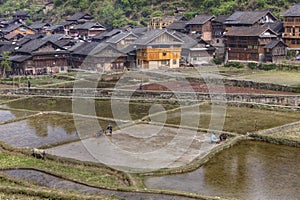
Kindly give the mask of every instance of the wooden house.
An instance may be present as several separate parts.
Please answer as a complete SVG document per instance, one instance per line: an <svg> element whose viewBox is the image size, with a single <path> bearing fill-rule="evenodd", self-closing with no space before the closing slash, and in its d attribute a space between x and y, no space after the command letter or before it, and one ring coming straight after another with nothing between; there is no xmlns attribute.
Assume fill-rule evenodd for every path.
<svg viewBox="0 0 300 200"><path fill-rule="evenodd" d="M226 31L228 31L233 27L243 27L260 26L266 23L275 22L279 20L269 11L236 11L230 16L226 19L224 23L226 27Z"/></svg>
<svg viewBox="0 0 300 200"><path fill-rule="evenodd" d="M74 27L70 28L70 34L76 37L81 37L84 39L86 39L97 35L105 31L106 30L104 26L97 22L92 21L88 21L82 24L75 25Z"/></svg>
<svg viewBox="0 0 300 200"><path fill-rule="evenodd" d="M15 55L10 58L13 67L15 71L17 71L22 74L31 74L35 75L40 74L49 74L62 72L67 70L69 65L68 60L69 52L63 48L57 45L50 41L41 39L35 39L27 43L16 50Z"/></svg>
<svg viewBox="0 0 300 200"><path fill-rule="evenodd" d="M179 62L181 55L181 48L183 41L176 36L171 34L165 29L161 30L157 29L156 30L152 30L146 33L134 42L136 49L136 54L138 66L144 69L168 68L175 68L179 67Z"/></svg>
<svg viewBox="0 0 300 200"><path fill-rule="evenodd" d="M76 13L67 19L66 21L70 21L78 23L84 23L88 21L92 21L94 18L94 17L87 13L82 12L78 12Z"/></svg>
<svg viewBox="0 0 300 200"><path fill-rule="evenodd" d="M287 48L288 46L281 40L274 40L272 41L264 47L265 62L277 63L285 58L287 54Z"/></svg>
<svg viewBox="0 0 300 200"><path fill-rule="evenodd" d="M16 11L13 15L13 19L15 20L24 21L29 18L29 13L25 11Z"/></svg>
<svg viewBox="0 0 300 200"><path fill-rule="evenodd" d="M196 17L186 23L187 32L191 34L197 34L201 36L201 40L202 39L206 41L211 41L212 37L212 20L216 17L209 15L197 15Z"/></svg>
<svg viewBox="0 0 300 200"><path fill-rule="evenodd" d="M46 33L46 31L50 26L51 28L51 24L47 23L43 23L37 22L35 23L34 23L31 25L29 27L34 30L38 33Z"/></svg>
<svg viewBox="0 0 300 200"><path fill-rule="evenodd" d="M208 43L201 39L199 40L194 39L191 37L189 35L177 32L173 34L175 35L183 41L182 49L181 54L181 63L184 67L186 65L190 65L190 64L194 66L204 64L208 64L213 57L214 56L215 48Z"/></svg>
<svg viewBox="0 0 300 200"><path fill-rule="evenodd" d="M126 54L118 50L109 44L104 42L100 43L96 42L86 42L81 45L75 49L73 51L70 58L70 63L73 68L78 68L86 70L96 71L99 72L122 71L124 70L124 64L126 61Z"/></svg>
<svg viewBox="0 0 300 200"><path fill-rule="evenodd" d="M289 49L295 49L299 50L300 48L300 3L296 4L289 9L282 15L284 19L284 32L282 36L283 39L286 44L288 45Z"/></svg>
<svg viewBox="0 0 300 200"><path fill-rule="evenodd" d="M119 50L121 50L127 47L132 44L133 44L134 41L138 39L138 36L131 32L121 32L118 34L113 36L107 40L105 41L113 46Z"/></svg>
<svg viewBox="0 0 300 200"><path fill-rule="evenodd" d="M266 59L264 53L265 51L264 47L272 41L277 39L277 34L273 31L271 29L258 26L251 27L235 27L233 28L225 34L226 40L225 39L226 51L226 61L251 61L262 62Z"/></svg>
<svg viewBox="0 0 300 200"><path fill-rule="evenodd" d="M16 24L11 24L7 27L1 30L4 34L6 39L13 41L17 41L17 39L19 39L26 35L31 34L35 34L36 32L36 31L27 26L23 24L19 24L20 23Z"/></svg>

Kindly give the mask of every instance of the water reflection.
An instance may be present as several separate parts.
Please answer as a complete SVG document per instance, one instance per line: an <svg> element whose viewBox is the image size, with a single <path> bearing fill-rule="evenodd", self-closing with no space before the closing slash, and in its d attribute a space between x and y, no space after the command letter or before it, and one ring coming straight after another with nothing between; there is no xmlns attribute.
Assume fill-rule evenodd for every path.
<svg viewBox="0 0 300 200"><path fill-rule="evenodd" d="M119 102L115 100L113 105L116 112L117 116L113 115L111 106L112 106L111 100L98 100L80 99L76 99L77 103L76 105L80 105L79 114L90 115L95 115L94 112L99 117L113 118L117 119L128 120L132 119L133 120L139 119L149 114L149 111L153 103L144 103L130 102L129 104L125 101L120 100ZM35 111L53 111L66 112L70 113L74 112L72 108L72 99L66 98L58 98L38 97L30 98L14 101L1 106L8 108L21 109L25 109ZM178 107L178 105L162 104L162 105L166 110L171 109ZM131 115L128 118L128 113Z"/></svg>
<svg viewBox="0 0 300 200"><path fill-rule="evenodd" d="M248 199L298 199L300 193L298 189L300 186L300 159L299 148L288 147L260 142L246 141L221 153L208 162L206 165L193 172L179 175L148 178L144 183L151 188L162 188L171 189L217 196L221 196L229 198Z"/></svg>
<svg viewBox="0 0 300 200"><path fill-rule="evenodd" d="M35 114L32 112L21 111L5 110L1 110L0 108L0 122L4 122L10 120L12 120L17 118L24 117Z"/></svg>

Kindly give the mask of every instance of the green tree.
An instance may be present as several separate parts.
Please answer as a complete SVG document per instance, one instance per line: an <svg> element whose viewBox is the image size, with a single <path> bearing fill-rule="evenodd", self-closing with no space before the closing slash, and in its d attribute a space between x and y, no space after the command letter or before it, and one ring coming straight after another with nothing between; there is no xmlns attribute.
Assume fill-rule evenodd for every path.
<svg viewBox="0 0 300 200"><path fill-rule="evenodd" d="M2 77L6 77L6 73L7 71L11 71L11 61L9 60L10 56L10 52L6 51L5 51L1 54L2 60L0 63L0 65L2 76Z"/></svg>

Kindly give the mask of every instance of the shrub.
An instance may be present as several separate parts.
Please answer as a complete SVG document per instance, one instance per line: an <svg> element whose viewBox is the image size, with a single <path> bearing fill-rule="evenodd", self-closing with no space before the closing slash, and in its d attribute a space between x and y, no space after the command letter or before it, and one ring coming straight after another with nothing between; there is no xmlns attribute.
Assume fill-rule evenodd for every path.
<svg viewBox="0 0 300 200"><path fill-rule="evenodd" d="M212 59L212 62L217 65L218 65L222 64L222 60L217 58L213 58L215 59Z"/></svg>
<svg viewBox="0 0 300 200"><path fill-rule="evenodd" d="M258 67L257 64L258 63L251 62L247 64L247 67L251 69L256 69Z"/></svg>
<svg viewBox="0 0 300 200"><path fill-rule="evenodd" d="M241 63L237 62L230 62L225 65L224 66L224 67L228 67L239 68L237 69L242 68L244 67Z"/></svg>
<svg viewBox="0 0 300 200"><path fill-rule="evenodd" d="M260 64L259 66L258 64L258 69L267 71L270 70L276 69L276 65L274 64Z"/></svg>

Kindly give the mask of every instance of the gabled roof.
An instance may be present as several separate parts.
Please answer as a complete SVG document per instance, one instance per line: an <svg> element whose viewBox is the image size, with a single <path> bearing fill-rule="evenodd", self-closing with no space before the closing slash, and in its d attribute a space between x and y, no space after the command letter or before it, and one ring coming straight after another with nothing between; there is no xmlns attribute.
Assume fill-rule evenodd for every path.
<svg viewBox="0 0 300 200"><path fill-rule="evenodd" d="M137 35L139 36L143 35L147 32L148 28L143 26L139 26L141 27L135 27L131 29L131 33L132 32Z"/></svg>
<svg viewBox="0 0 300 200"><path fill-rule="evenodd" d="M93 18L91 15L83 12L78 12L74 14L74 15L67 19L67 21L77 21L81 19L82 19L82 18L87 16L89 18Z"/></svg>
<svg viewBox="0 0 300 200"><path fill-rule="evenodd" d="M217 16L217 17L213 19L213 21L221 23L224 23L228 18L229 17L231 16L229 15L221 15Z"/></svg>
<svg viewBox="0 0 300 200"><path fill-rule="evenodd" d="M277 22L270 23L266 23L263 25L262 26L262 27L269 28L274 31L274 32L279 33L282 31L283 31L284 27L283 23L281 21L277 21Z"/></svg>
<svg viewBox="0 0 300 200"><path fill-rule="evenodd" d="M24 61L29 59L33 56L27 55L13 55L15 56L11 56L8 60L15 62L19 62L20 64L20 62L24 62Z"/></svg>
<svg viewBox="0 0 300 200"><path fill-rule="evenodd" d="M42 29L46 26L52 26L48 23L44 23L36 22L38 23L33 23L32 25L28 26L33 29Z"/></svg>
<svg viewBox="0 0 300 200"><path fill-rule="evenodd" d="M7 27L1 30L5 33L8 33L18 28L24 24L17 23L19 24L11 24Z"/></svg>
<svg viewBox="0 0 300 200"><path fill-rule="evenodd" d="M288 45L287 45L281 40L272 40L271 42L266 45L265 46L264 48L272 49L278 45L280 43L281 43L285 46L288 47Z"/></svg>
<svg viewBox="0 0 300 200"><path fill-rule="evenodd" d="M90 43L85 43L81 45L76 49L74 50L73 54L85 56L90 56L97 55L97 57L118 57L126 55L122 52L118 50L109 44L105 42L100 43L96 42L88 42ZM107 54L100 55L102 54L98 54L107 48L110 48L117 52L109 55Z"/></svg>
<svg viewBox="0 0 300 200"><path fill-rule="evenodd" d="M285 17L292 16L300 16L300 3L296 4L295 4L290 8L283 14L281 15Z"/></svg>
<svg viewBox="0 0 300 200"><path fill-rule="evenodd" d="M110 31L106 31L99 34L93 37L95 39L101 40L112 37L113 36L121 32L123 32L119 29L114 29Z"/></svg>
<svg viewBox="0 0 300 200"><path fill-rule="evenodd" d="M277 20L277 18L269 11L236 11L229 17L228 17L224 23L229 25L242 24L248 25L252 25L259 21L260 20L265 16L269 14L275 19Z"/></svg>
<svg viewBox="0 0 300 200"><path fill-rule="evenodd" d="M275 32L268 28L264 27L259 27L256 26L252 27L234 27L225 34L225 36L248 36L267 37L277 37L277 34ZM268 32L272 34L273 35L265 34L267 35L262 35L267 32Z"/></svg>
<svg viewBox="0 0 300 200"><path fill-rule="evenodd" d="M131 32L122 32L120 33L116 35L115 35L106 41L108 43L117 43L124 39L125 38L131 35L135 36L137 38L139 37Z"/></svg>
<svg viewBox="0 0 300 200"><path fill-rule="evenodd" d="M185 27L187 22L185 21L175 21L167 27L168 29L177 30L185 30Z"/></svg>
<svg viewBox="0 0 300 200"><path fill-rule="evenodd" d="M181 44L184 42L181 39L176 36L175 36L170 33L165 29L161 30L160 29L156 29L148 32L144 35L137 39L134 43L134 44L141 45L146 45L150 43L154 40L160 36L164 34L168 34L176 40L178 41L174 42L175 41L168 42L160 42L160 44L171 44L169 43L176 44Z"/></svg>
<svg viewBox="0 0 300 200"><path fill-rule="evenodd" d="M88 21L82 24L79 24L73 27L75 28L72 29L90 29L94 27L95 26L100 28L104 30L105 30L105 27L99 23L94 21Z"/></svg>
<svg viewBox="0 0 300 200"><path fill-rule="evenodd" d="M63 34L51 34L53 35L48 35L42 38L42 40L50 41L54 43L55 43L60 40L62 39L71 38L73 37Z"/></svg>
<svg viewBox="0 0 300 200"><path fill-rule="evenodd" d="M37 34L30 34L26 35L17 42L17 45L22 45L30 41L31 40L38 39L44 37L44 34L40 33L35 33Z"/></svg>
<svg viewBox="0 0 300 200"><path fill-rule="evenodd" d="M196 40L189 36L189 35L177 32L176 32L172 35L174 35L181 39L183 42L182 48L184 48L188 49L196 45L197 45L198 42Z"/></svg>
<svg viewBox="0 0 300 200"><path fill-rule="evenodd" d="M53 25L49 27L45 30L52 30L53 31L57 29L63 29L64 28L63 25Z"/></svg>
<svg viewBox="0 0 300 200"><path fill-rule="evenodd" d="M1 54L5 51L13 52L17 46L15 44L9 43L7 43L0 46L0 54Z"/></svg>
<svg viewBox="0 0 300 200"><path fill-rule="evenodd" d="M33 40L27 43L19 49L18 48L17 52L29 53L29 54L38 49L44 45L48 43L49 43L55 46L60 49L64 50L66 50L61 47L60 47L54 43L50 41L41 39L35 39L37 40Z"/></svg>
<svg viewBox="0 0 300 200"><path fill-rule="evenodd" d="M214 18L214 16L210 15L198 15L196 16L195 17L195 18L187 22L187 25L193 25L197 24L201 25Z"/></svg>

